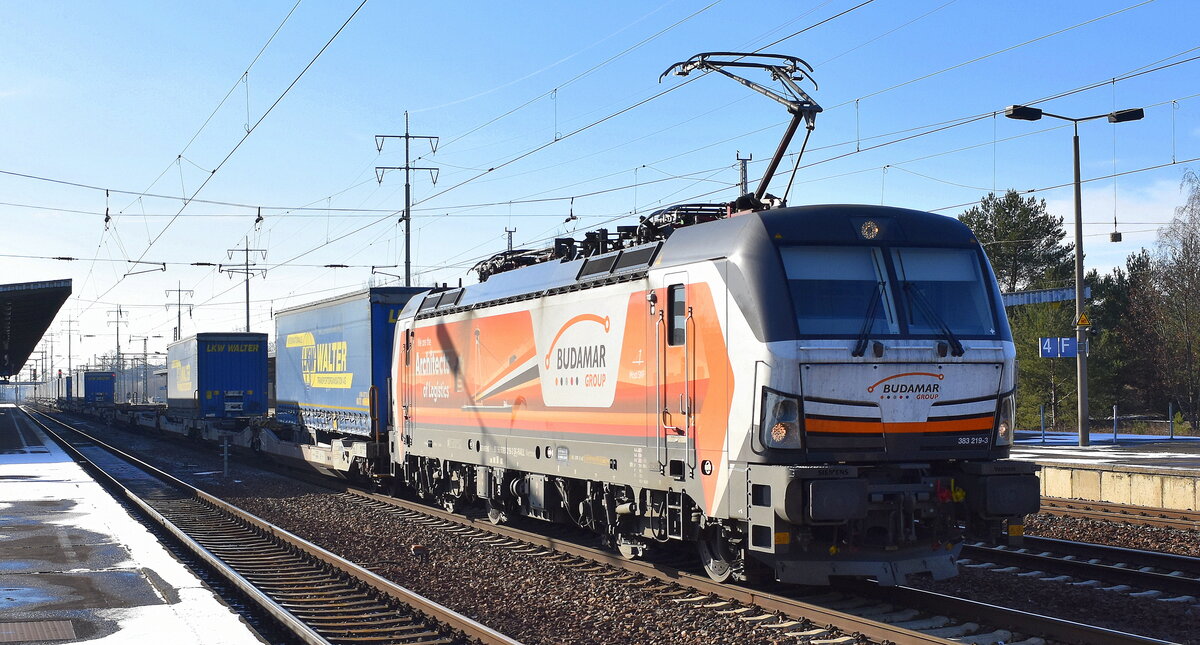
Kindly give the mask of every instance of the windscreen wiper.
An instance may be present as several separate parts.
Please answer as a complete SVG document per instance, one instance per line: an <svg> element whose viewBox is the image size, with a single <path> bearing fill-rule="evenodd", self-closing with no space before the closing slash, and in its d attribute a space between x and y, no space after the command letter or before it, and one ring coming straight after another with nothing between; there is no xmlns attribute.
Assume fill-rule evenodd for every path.
<svg viewBox="0 0 1200 645"><path fill-rule="evenodd" d="M860 330L854 350L852 352L852 356L856 357L860 357L864 355L868 344L868 339L869 332L873 324L875 312L877 308L884 283L879 281L876 285L870 300L865 320Z"/></svg>
<svg viewBox="0 0 1200 645"><path fill-rule="evenodd" d="M943 334L951 346L951 355L956 356L962 356L965 352L964 348L943 319L939 316L918 287L911 282L904 282L904 290L912 295L909 300L917 304L929 321L939 326Z"/></svg>

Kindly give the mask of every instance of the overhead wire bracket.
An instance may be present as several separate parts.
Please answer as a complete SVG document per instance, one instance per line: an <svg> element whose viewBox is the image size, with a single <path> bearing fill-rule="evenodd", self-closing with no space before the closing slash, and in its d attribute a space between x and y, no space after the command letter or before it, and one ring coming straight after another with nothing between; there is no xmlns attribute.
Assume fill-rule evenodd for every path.
<svg viewBox="0 0 1200 645"><path fill-rule="evenodd" d="M403 279L403 276L378 270L384 268L397 268L399 265L371 265L371 274L373 275L377 274L392 277L399 279Z"/></svg>
<svg viewBox="0 0 1200 645"><path fill-rule="evenodd" d="M162 262L155 262L131 260L126 261L132 264L152 265L156 268L152 268L128 272L123 275L123 278L135 275L159 271L166 272L166 263Z"/></svg>

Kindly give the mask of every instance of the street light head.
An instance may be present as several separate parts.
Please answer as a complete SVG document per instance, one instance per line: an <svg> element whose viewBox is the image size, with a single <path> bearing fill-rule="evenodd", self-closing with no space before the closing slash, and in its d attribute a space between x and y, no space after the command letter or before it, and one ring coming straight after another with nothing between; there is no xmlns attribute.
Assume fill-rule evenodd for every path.
<svg viewBox="0 0 1200 645"><path fill-rule="evenodd" d="M1007 118L1019 120L1034 121L1039 120L1043 114L1041 109L1019 105L1013 105L1006 108L1004 113Z"/></svg>
<svg viewBox="0 0 1200 645"><path fill-rule="evenodd" d="M1136 108L1117 111L1109 114L1107 120L1111 123L1119 123L1144 119L1144 110L1141 108Z"/></svg>

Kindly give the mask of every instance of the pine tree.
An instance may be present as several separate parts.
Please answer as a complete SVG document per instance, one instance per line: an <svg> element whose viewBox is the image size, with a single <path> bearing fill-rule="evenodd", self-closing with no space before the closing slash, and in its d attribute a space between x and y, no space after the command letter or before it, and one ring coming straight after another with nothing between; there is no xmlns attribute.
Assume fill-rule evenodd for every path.
<svg viewBox="0 0 1200 645"><path fill-rule="evenodd" d="M1063 218L1047 213L1045 201L1032 198L1023 199L1015 190L1008 190L1002 198L990 193L977 205L964 212L959 219L973 231L986 250L1002 289L1007 292L1052 286L1072 276L1073 245L1064 242Z"/></svg>

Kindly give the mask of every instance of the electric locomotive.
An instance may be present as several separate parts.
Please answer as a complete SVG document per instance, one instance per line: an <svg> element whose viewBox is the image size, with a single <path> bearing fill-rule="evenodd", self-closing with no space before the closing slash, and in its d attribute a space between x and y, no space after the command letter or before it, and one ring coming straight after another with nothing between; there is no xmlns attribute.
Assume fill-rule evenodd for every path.
<svg viewBox="0 0 1200 645"><path fill-rule="evenodd" d="M687 204L659 211L635 225L557 240L551 249L502 253L478 265L481 284L432 292L408 302L397 323L393 356L393 426L388 445L395 482L446 508L482 501L495 523L517 514L594 529L628 558L669 543L694 543L709 575L719 581L769 577L788 582L825 585L833 576L871 577L883 584L898 584L913 572L950 577L964 536L1019 541L1024 515L1038 510L1039 488L1035 464L1007 460L1014 432L1015 351L996 280L981 246L967 227L952 218L897 208L847 205L788 207L765 191L801 123L810 135L821 107L799 85L813 69L799 57L710 51L673 65L662 75L718 72L786 106L792 119L756 190L729 204ZM767 88L728 70L763 69L782 89Z"/></svg>
<svg viewBox="0 0 1200 645"><path fill-rule="evenodd" d="M940 579L956 574L955 557L965 535L994 539L1004 529L1019 536L1023 515L1038 510L1039 491L1033 464L1006 460L1013 437L1015 353L999 290L983 249L968 228L953 218L897 208L852 205L810 206L729 213L727 207L690 205L661 212L636 227L590 235L581 249L566 239L545 253L501 254L479 284L412 299L398 318L393 363L395 428L390 443L394 471L416 493L447 508L483 501L493 522L518 514L592 528L629 557L662 543L694 542L709 574L716 580L747 579L761 573L786 582L824 584L833 576L871 577L889 585L921 571Z"/></svg>

